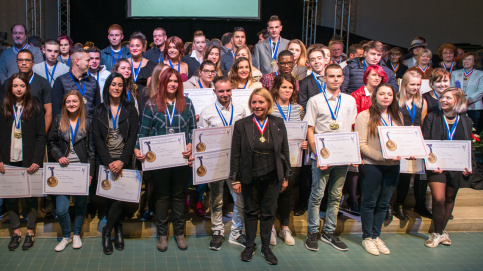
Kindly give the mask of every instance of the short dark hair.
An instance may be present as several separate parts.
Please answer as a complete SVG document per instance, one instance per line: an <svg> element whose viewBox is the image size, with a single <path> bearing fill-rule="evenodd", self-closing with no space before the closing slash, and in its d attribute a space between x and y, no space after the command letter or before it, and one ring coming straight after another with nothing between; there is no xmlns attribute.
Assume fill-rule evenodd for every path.
<svg viewBox="0 0 483 271"><path fill-rule="evenodd" d="M18 59L18 55L21 53L28 53L31 57L33 62L34 61L35 61L33 53L29 50L27 49L23 49L19 51L16 58Z"/></svg>
<svg viewBox="0 0 483 271"><path fill-rule="evenodd" d="M245 32L245 31L243 27L234 27L232 34L233 33L234 33L238 31L246 33Z"/></svg>
<svg viewBox="0 0 483 271"><path fill-rule="evenodd" d="M11 34L13 32L13 28L16 26L22 26L24 29L26 35L27 33L27 29L25 25L23 24L14 24L11 28Z"/></svg>
<svg viewBox="0 0 483 271"><path fill-rule="evenodd" d="M257 33L257 36L263 35L261 36L265 39L267 39L269 37L269 33L268 33L267 29L264 29L260 31Z"/></svg>
<svg viewBox="0 0 483 271"><path fill-rule="evenodd" d="M341 69L340 65L333 63L334 64L329 64L325 69L324 74L327 74L327 71L330 69L338 69L342 70L342 67Z"/></svg>
<svg viewBox="0 0 483 271"><path fill-rule="evenodd" d="M32 36L28 37L28 39L27 43L28 43L36 47L40 47L39 48L42 46L42 39L38 36Z"/></svg>
<svg viewBox="0 0 483 271"><path fill-rule="evenodd" d="M101 53L100 49L94 46L91 47L85 51L88 53L99 53L99 54Z"/></svg>
<svg viewBox="0 0 483 271"><path fill-rule="evenodd" d="M56 45L60 46L59 40L58 42L56 39L48 39L50 40L46 40L44 43L44 45Z"/></svg>
<svg viewBox="0 0 483 271"><path fill-rule="evenodd" d="M359 44L351 44L353 45L349 46L348 51L349 55L352 54L356 54L357 52L357 50L361 50L364 48Z"/></svg>
<svg viewBox="0 0 483 271"><path fill-rule="evenodd" d="M280 60L281 58L281 57L285 56L289 56L294 57L292 52L291 52L288 50L284 50L280 52L277 59Z"/></svg>
<svg viewBox="0 0 483 271"><path fill-rule="evenodd" d="M233 34L234 33L228 32L224 34L221 39L222 45L225 45L231 42Z"/></svg>
<svg viewBox="0 0 483 271"><path fill-rule="evenodd" d="M267 26L269 22L278 21L279 21L281 25L282 23L278 15L272 15L269 19L267 23Z"/></svg>
<svg viewBox="0 0 483 271"><path fill-rule="evenodd" d="M230 83L230 81L228 77L224 76L220 76L216 78L215 78L213 82L213 83L215 86L216 88L216 84L219 82L226 82Z"/></svg>

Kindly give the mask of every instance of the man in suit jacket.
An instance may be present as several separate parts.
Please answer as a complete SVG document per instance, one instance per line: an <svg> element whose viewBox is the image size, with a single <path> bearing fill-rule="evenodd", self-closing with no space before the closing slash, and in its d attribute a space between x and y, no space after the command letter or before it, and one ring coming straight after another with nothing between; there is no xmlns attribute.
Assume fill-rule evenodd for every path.
<svg viewBox="0 0 483 271"><path fill-rule="evenodd" d="M322 89L325 89L325 84L322 78L324 76L325 66L325 55L324 51L320 48L314 48L309 51L308 57L310 65L312 69L312 75L308 76L299 82L300 87L298 99L298 103L306 110L306 105L309 99L314 96L322 92ZM319 84L321 88L319 90Z"/></svg>
<svg viewBox="0 0 483 271"><path fill-rule="evenodd" d="M281 38L280 33L282 30L282 26L281 21L277 15L272 15L269 20L267 29L270 35L270 37L264 41L260 42L255 45L255 50L254 57L256 61L256 67L261 71L263 75L270 73L270 72L278 70L276 66L276 60L279 52L283 51L287 47L289 40Z"/></svg>

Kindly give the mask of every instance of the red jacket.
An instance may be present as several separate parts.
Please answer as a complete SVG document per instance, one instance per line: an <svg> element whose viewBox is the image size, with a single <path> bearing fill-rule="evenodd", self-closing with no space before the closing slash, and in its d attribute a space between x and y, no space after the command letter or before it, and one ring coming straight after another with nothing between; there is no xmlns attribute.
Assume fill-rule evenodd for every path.
<svg viewBox="0 0 483 271"><path fill-rule="evenodd" d="M357 110L357 114L358 114L363 111L370 108L371 106L371 96L366 96L364 88L364 86L361 86L361 87L352 93L351 95L356 101Z"/></svg>

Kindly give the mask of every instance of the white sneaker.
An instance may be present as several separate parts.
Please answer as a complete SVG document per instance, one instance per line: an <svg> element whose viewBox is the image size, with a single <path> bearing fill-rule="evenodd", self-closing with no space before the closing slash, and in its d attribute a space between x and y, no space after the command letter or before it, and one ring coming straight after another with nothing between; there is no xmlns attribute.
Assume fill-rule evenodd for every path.
<svg viewBox="0 0 483 271"><path fill-rule="evenodd" d="M74 235L73 238L73 248L76 249L80 249L82 246L82 242L80 236L81 235Z"/></svg>
<svg viewBox="0 0 483 271"><path fill-rule="evenodd" d="M444 231L443 232L443 241L441 242L443 245L447 245L448 246L452 244L452 242L450 238L449 239L449 235L448 232Z"/></svg>
<svg viewBox="0 0 483 271"><path fill-rule="evenodd" d="M434 248L438 246L444 239L443 235L441 235L437 233L431 233L429 238L425 243L426 246L429 247Z"/></svg>
<svg viewBox="0 0 483 271"><path fill-rule="evenodd" d="M390 251L382 240L378 237L375 239L373 239L374 242L376 246L380 253L388 255L389 253L390 255Z"/></svg>
<svg viewBox="0 0 483 271"><path fill-rule="evenodd" d="M375 255L379 255L380 253L380 252L375 243L373 239L371 238L366 238L362 241L362 245L365 250L369 253Z"/></svg>
<svg viewBox="0 0 483 271"><path fill-rule="evenodd" d="M58 252L63 251L66 247L68 245L72 242L72 239L70 238L63 238L60 242L55 248L55 251Z"/></svg>
<svg viewBox="0 0 483 271"><path fill-rule="evenodd" d="M287 228L283 229L281 229L279 233L279 237L288 245L292 245L291 246L295 245L295 241L290 230Z"/></svg>
<svg viewBox="0 0 483 271"><path fill-rule="evenodd" d="M275 228L272 227L271 235L270 240L270 245L274 245L273 246L277 245L277 240L276 236L277 236Z"/></svg>

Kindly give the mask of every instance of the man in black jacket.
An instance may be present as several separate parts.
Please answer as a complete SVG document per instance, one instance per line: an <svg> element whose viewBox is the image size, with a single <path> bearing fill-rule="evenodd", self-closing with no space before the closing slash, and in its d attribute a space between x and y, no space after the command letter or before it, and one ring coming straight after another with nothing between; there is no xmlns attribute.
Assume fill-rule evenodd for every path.
<svg viewBox="0 0 483 271"><path fill-rule="evenodd" d="M312 75L308 76L299 82L300 88L298 99L298 103L306 110L306 105L308 101L311 97L316 95L322 92L322 89L325 89L325 84L322 78L324 75L324 71L326 66L324 61L325 59L325 54L322 48L317 48L317 47L310 50L308 55L309 63L312 69ZM319 84L322 87L319 90Z"/></svg>

